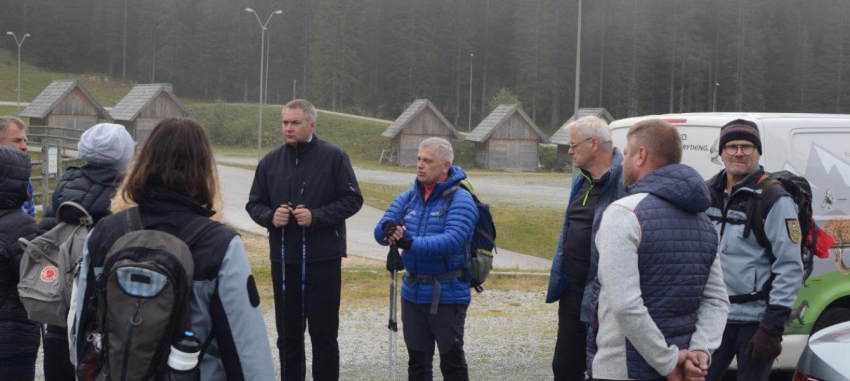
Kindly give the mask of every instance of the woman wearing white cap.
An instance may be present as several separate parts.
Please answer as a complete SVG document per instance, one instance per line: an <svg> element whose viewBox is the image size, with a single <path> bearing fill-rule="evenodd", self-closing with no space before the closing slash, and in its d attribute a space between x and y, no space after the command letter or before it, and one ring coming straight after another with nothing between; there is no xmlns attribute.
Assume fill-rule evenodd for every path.
<svg viewBox="0 0 850 381"><path fill-rule="evenodd" d="M125 169L129 166L135 151L134 141L124 127L118 124L102 123L91 127L82 134L78 147L79 154L83 161L82 167L69 167L59 182L53 195L52 204L45 209L44 217L39 224L39 230L43 233L53 228L59 222L78 223L83 213L73 208L62 209L62 213L58 216L54 213L62 203L70 201L80 204L93 218L94 223L109 214L110 201ZM46 381L74 380L74 368L70 361L66 329L48 325L43 335L44 353L44 372Z"/></svg>

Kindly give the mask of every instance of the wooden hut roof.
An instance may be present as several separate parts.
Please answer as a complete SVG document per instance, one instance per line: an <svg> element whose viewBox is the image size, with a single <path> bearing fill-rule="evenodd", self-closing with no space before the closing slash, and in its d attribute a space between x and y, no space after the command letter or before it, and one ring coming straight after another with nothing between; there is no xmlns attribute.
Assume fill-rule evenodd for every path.
<svg viewBox="0 0 850 381"><path fill-rule="evenodd" d="M467 135L466 140L480 143L488 140L495 130L511 117L514 113L518 113L534 130L538 136L538 142L548 144L549 140L536 125L518 105L514 104L500 105L483 120L479 124L472 132Z"/></svg>
<svg viewBox="0 0 850 381"><path fill-rule="evenodd" d="M432 103L426 99L421 99L414 101L382 134L383 137L393 138L397 136L409 123L415 119L415 116L422 112L427 108L430 108L438 117L444 126L450 130L454 139L462 139L462 137L458 131L452 126Z"/></svg>
<svg viewBox="0 0 850 381"><path fill-rule="evenodd" d="M184 104L172 93L168 84L162 83L157 84L142 84L134 86L131 90L111 111L112 117L117 121L133 121L146 106L163 92L167 94L187 116L189 113Z"/></svg>
<svg viewBox="0 0 850 381"><path fill-rule="evenodd" d="M20 114L21 117L36 118L44 118L51 112L64 97L76 88L79 88L87 98L98 109L98 116L103 119L112 120L110 115L90 94L78 80L57 80L50 83Z"/></svg>
<svg viewBox="0 0 850 381"><path fill-rule="evenodd" d="M608 123L612 122L613 118L605 108L580 108L576 114L569 119L555 132L550 139L552 143L563 145L570 145L570 139L568 125L579 118L587 116L596 116L601 118Z"/></svg>

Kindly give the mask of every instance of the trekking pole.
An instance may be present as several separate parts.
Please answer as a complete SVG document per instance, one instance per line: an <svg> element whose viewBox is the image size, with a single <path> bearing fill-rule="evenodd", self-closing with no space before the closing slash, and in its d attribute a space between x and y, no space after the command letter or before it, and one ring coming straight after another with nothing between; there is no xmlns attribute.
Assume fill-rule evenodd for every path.
<svg viewBox="0 0 850 381"><path fill-rule="evenodd" d="M305 299L306 263L306 228L302 226L302 247L301 270L301 328L302 336L306 329ZM305 340L302 338L302 357L301 362L302 374L302 381L304 381L306 377L306 347Z"/></svg>
<svg viewBox="0 0 850 381"><path fill-rule="evenodd" d="M281 226L281 251L280 255L281 261L281 271L282 271L281 275L282 283L281 281L282 291L284 294L284 301L285 299L285 293L286 289L285 280L286 276L285 275L285 267L286 269L285 262L285 226Z"/></svg>
<svg viewBox="0 0 850 381"><path fill-rule="evenodd" d="M389 338L388 359L391 377L390 380L396 380L396 362L398 349L397 342L397 333L398 329L397 324L397 279L398 273L397 266L393 264L390 277L390 295L388 327L389 331ZM394 258L398 258L398 250L397 246L393 245L390 248L390 255Z"/></svg>
<svg viewBox="0 0 850 381"><path fill-rule="evenodd" d="M286 295L286 286L285 281L286 277L285 272L286 267L285 262L285 226L281 226L281 254L280 252L281 259L281 284L282 296L281 300L285 305ZM285 343L285 324L281 324L282 331L278 333L279 337L284 338ZM281 355L281 368L285 374L285 357ZM284 319L284 317L275 317L277 318ZM284 310L283 305L281 310ZM283 206L289 206L287 205L280 205ZM291 219L291 213L290 216Z"/></svg>
<svg viewBox="0 0 850 381"><path fill-rule="evenodd" d="M302 227L302 244L301 267L301 329L302 337L306 329L305 297L306 273L306 227ZM302 381L306 380L306 346L304 338L302 338L302 344L301 373ZM306 180L302 185L299 195L299 197L303 203L303 194L306 184ZM299 204L298 207L307 207L302 204Z"/></svg>

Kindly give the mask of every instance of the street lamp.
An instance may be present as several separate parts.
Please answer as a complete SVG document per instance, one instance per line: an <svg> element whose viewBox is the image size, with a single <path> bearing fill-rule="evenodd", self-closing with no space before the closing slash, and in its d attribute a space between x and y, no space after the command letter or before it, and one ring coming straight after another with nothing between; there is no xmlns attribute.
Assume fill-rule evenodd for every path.
<svg viewBox="0 0 850 381"><path fill-rule="evenodd" d="M266 37L266 42L265 65L264 91L263 99L266 101L268 100L268 85L270 70L269 59L270 61L270 53L271 35L269 32Z"/></svg>
<svg viewBox="0 0 850 381"><path fill-rule="evenodd" d="M18 114L20 114L20 95L21 91L20 78L20 67L21 47L25 39L31 35L28 33L23 35L22 39L19 41L14 33L8 30L7 34L13 37L18 47L17 66L17 110Z"/></svg>
<svg viewBox="0 0 850 381"><path fill-rule="evenodd" d="M578 3L577 39L576 52L576 61L575 84L574 109L574 115L578 117L579 104L580 100L580 84L581 62L581 36L582 0L579 0Z"/></svg>
<svg viewBox="0 0 850 381"><path fill-rule="evenodd" d="M245 8L245 11L254 14L261 28L261 44L260 71L259 92L258 111L259 109L258 134L258 162L261 158L262 144L262 111L264 88L264 64L265 42L265 33L269 22L274 15L284 13L280 10L274 11L269 16L266 22L262 23L257 13L251 8Z"/></svg>
<svg viewBox="0 0 850 381"><path fill-rule="evenodd" d="M716 110L716 102L717 90L720 85L718 81L717 83L716 81L713 94L712 108L712 112L715 112Z"/></svg>
<svg viewBox="0 0 850 381"><path fill-rule="evenodd" d="M125 0L124 5L124 13L123 36L123 43L122 66L122 84L126 83L125 82L126 66L126 58L127 36L127 14L128 2L129 1Z"/></svg>
<svg viewBox="0 0 850 381"><path fill-rule="evenodd" d="M473 60L474 54L470 53L470 64L469 87L469 99L468 122L468 132L471 131L471 121L472 105L472 101L473 67Z"/></svg>

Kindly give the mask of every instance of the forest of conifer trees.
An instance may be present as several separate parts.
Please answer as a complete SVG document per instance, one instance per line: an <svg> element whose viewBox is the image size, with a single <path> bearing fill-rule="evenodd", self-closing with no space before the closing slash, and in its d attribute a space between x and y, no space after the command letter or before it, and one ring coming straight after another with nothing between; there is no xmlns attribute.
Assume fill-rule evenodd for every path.
<svg viewBox="0 0 850 381"><path fill-rule="evenodd" d="M102 73L134 83L170 82L181 97L232 102L256 102L259 83L260 28L254 15L245 11L246 6L256 10L263 22L275 9L284 11L267 24L270 44L268 103L283 103L295 95L310 99L323 108L393 119L415 98L430 98L454 124L465 127L469 108L470 64L472 68L472 124L486 116L489 99L503 88L513 93L540 126L555 128L572 115L574 102L578 0L0 0L0 30L31 34L22 59L50 70L86 73ZM850 112L849 64L844 59L844 37L849 36L850 0L585 0L582 4L580 107L605 107L617 118L655 113L704 111ZM10 37L1 41L9 51L16 48ZM126 25L126 70L123 57Z"/></svg>

